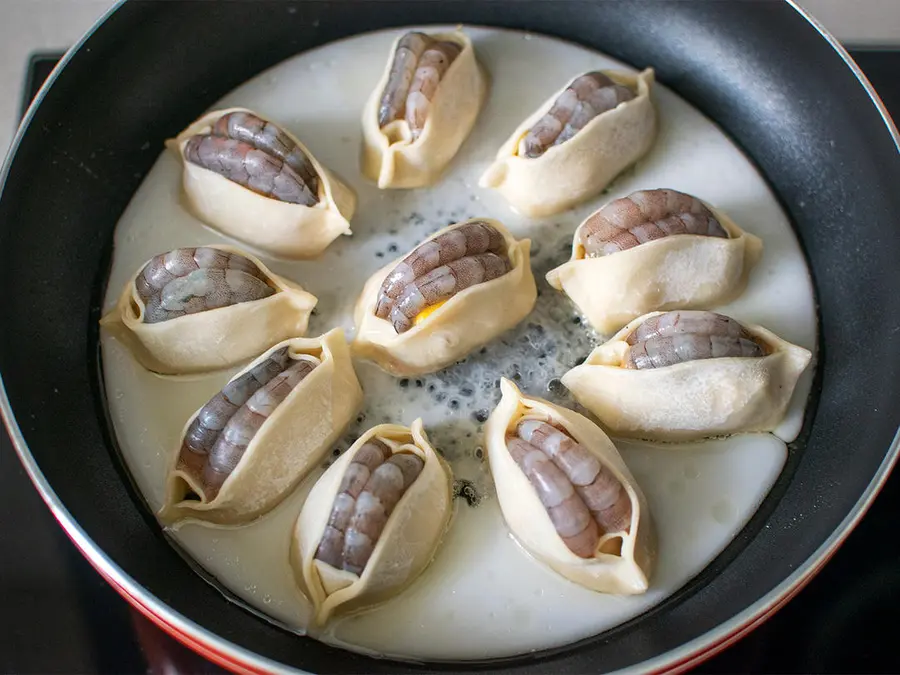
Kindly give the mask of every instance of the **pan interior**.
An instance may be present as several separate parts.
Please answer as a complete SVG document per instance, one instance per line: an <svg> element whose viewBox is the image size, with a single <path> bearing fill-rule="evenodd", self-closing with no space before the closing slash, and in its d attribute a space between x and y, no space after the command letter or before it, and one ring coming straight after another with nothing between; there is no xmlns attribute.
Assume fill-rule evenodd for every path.
<svg viewBox="0 0 900 675"><path fill-rule="evenodd" d="M668 187L691 193L720 208L748 231L762 237L766 250L742 298L718 310L745 322L764 325L785 339L814 351L817 331L812 283L787 218L758 172L720 129L665 87L657 87L661 133L651 154L617 180L607 194L553 218L534 220L516 214L496 195L475 185L497 148L519 122L574 76L591 69L627 67L599 53L543 36L493 29L466 29L493 81L491 96L474 131L441 183L427 190L380 192L358 175L359 111L380 75L396 31L361 35L301 54L261 74L227 95L215 107L246 106L288 127L327 165L357 190L360 200L351 238L341 238L317 261L294 264L264 259L273 270L297 282L320 298L308 334L316 335L338 324L352 332L352 306L366 278L441 226L478 215L498 218L520 237L530 236L540 295L535 311L523 324L462 363L430 376L399 381L368 364L356 363L366 396L364 411L334 452L343 451L361 432L382 421L408 424L421 415L432 440L452 463L456 478L472 480L482 500L475 509L459 500L455 520L433 564L409 590L378 609L332 623L319 639L367 653L425 660L497 658L562 646L615 627L656 605L685 584L722 551L752 516L783 468L788 442L798 435L813 373L809 369L799 384L787 418L775 434L755 434L702 443L660 446L630 441L616 444L649 499L660 541L658 568L649 593L629 599L598 595L571 584L531 558L508 536L480 450L481 418L496 404L498 377L513 377L526 392L572 407L575 402L551 382L581 360L601 337L590 332L566 297L547 286L543 274L568 259L573 229L599 205L635 190ZM143 372L119 342L102 336L105 387L117 441L138 488L154 511L161 503L167 462L188 417L222 386L237 369L180 382ZM310 609L294 587L288 562L291 526L320 468L269 516L247 527L223 530L188 524L170 534L215 579L236 596L292 631L304 633ZM180 201L180 167L173 155L161 156L119 221L104 309L111 309L127 280L148 258L171 248L229 242L188 215Z"/></svg>

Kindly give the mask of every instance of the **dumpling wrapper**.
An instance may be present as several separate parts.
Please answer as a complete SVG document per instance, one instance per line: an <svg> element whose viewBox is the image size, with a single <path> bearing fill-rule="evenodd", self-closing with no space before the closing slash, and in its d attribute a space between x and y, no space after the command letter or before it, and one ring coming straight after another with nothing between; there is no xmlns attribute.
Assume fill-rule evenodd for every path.
<svg viewBox="0 0 900 675"><path fill-rule="evenodd" d="M692 440L744 432L773 431L783 419L798 379L810 362L812 355L807 349L789 343L765 328L741 322L748 332L766 344L771 353L762 357L729 357L694 360L656 369L627 369L620 366L628 346L625 339L644 321L662 312L653 312L632 321L607 342L595 348L584 363L567 372L561 380L580 403L596 415L602 424L615 435L662 441Z"/></svg>
<svg viewBox="0 0 900 675"><path fill-rule="evenodd" d="M428 186L437 181L473 128L488 91L488 79L476 59L471 39L460 30L451 32L428 34L433 40L454 42L462 47L462 51L449 66L437 89L421 134L414 142L406 119L395 120L381 130L378 123L378 112L383 92L389 77L400 36L394 41L383 75L366 103L362 118L363 142L361 161L363 174L381 188L412 188Z"/></svg>
<svg viewBox="0 0 900 675"><path fill-rule="evenodd" d="M166 526L198 521L215 525L241 525L260 517L279 504L306 475L320 464L362 405L363 393L354 370L343 330L336 328L318 338L294 338L275 345L234 376L233 380L267 358L269 354L287 345L291 355L309 354L322 362L295 387L256 432L235 468L223 483L217 495L210 502L184 498L190 491L202 496L202 486L189 474L176 468L183 438L199 410L188 419L169 460L165 501L157 516Z"/></svg>
<svg viewBox="0 0 900 675"><path fill-rule="evenodd" d="M485 438L489 461L502 513L511 532L526 551L564 577L586 588L599 592L625 595L640 594L648 590L656 555L656 537L646 499L612 442L601 429L582 415L540 399L526 396L508 379L501 378L502 399L485 424ZM598 458L604 468L612 472L631 498L632 516L629 532L622 534L621 554L598 553L593 559L580 558L569 549L558 534L534 487L507 450L506 443L507 432L514 430L520 419L526 415L551 421L560 426L579 444Z"/></svg>
<svg viewBox="0 0 900 675"><path fill-rule="evenodd" d="M375 273L366 283L356 305L354 316L357 329L352 348L355 355L372 361L395 376L408 376L429 373L451 365L519 323L529 314L536 300L537 293L530 262L530 240L516 240L502 224L495 220L484 218L473 218L439 230L424 241L428 241L447 231L472 221L485 222L497 229L504 237L511 266L509 273L492 280L475 285L458 293L409 330L398 334L390 321L376 316L375 309L382 282L407 253Z"/></svg>
<svg viewBox="0 0 900 675"><path fill-rule="evenodd" d="M351 235L349 222L356 209L356 196L353 191L319 163L302 142L284 127L253 111L237 107L210 112L204 115L167 143L183 162L183 186L189 210L200 220L219 232L274 257L293 260L314 258L323 252L332 241L342 234ZM318 202L312 206L288 203L259 194L213 171L187 161L184 156L184 147L191 136L209 133L218 118L233 112L248 112L279 127L307 156L319 177Z"/></svg>
<svg viewBox="0 0 900 675"><path fill-rule="evenodd" d="M480 178L479 187L496 189L515 210L529 217L540 217L556 214L598 195L616 176L647 153L654 143L657 131L657 119L651 96L654 74L653 69L647 69L637 75L620 71L608 70L601 71L611 79L636 91L635 98L595 117L573 137L535 158L518 156L519 142L527 133L551 108L553 104L575 78L571 79L518 127L500 148L494 161Z"/></svg>
<svg viewBox="0 0 900 675"><path fill-rule="evenodd" d="M301 511L294 530L290 557L296 580L303 593L315 605L314 621L321 626L335 611L344 614L382 602L402 592L430 563L449 524L452 511L452 474L448 465L433 449L423 428L422 421L418 418L410 428L392 424L379 425L365 432L322 476L313 487ZM334 568L314 558L345 472L356 452L372 437L377 437L389 445L395 453L401 450L411 451L425 461L421 473L397 503L361 575Z"/></svg>
<svg viewBox="0 0 900 675"><path fill-rule="evenodd" d="M124 343L144 368L165 375L183 375L221 370L252 358L275 343L305 334L311 312L317 303L317 298L294 283L273 273L258 258L232 246L224 245L210 245L206 247L230 252L246 258L256 265L277 290L273 295L261 299L208 310L149 324L143 322L144 306L135 286L135 280L147 263L142 264L125 286L116 307L100 320L100 325Z"/></svg>
<svg viewBox="0 0 900 675"><path fill-rule="evenodd" d="M633 319L651 311L679 309L706 309L729 302L745 290L750 271L762 256L763 244L759 238L744 231L725 214L706 204L730 238L687 234L671 235L605 256L586 258L579 237L584 221L575 232L571 260L547 273L546 278L551 286L566 293L600 334L611 334Z"/></svg>

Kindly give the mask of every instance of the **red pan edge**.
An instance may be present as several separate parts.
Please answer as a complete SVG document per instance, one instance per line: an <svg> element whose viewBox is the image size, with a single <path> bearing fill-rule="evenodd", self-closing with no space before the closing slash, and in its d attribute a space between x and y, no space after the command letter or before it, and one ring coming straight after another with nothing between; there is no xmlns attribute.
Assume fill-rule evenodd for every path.
<svg viewBox="0 0 900 675"><path fill-rule="evenodd" d="M187 647L212 662L234 673L247 674L278 672L282 667L263 656L250 654L246 660L239 655L246 650L233 645L231 650L220 649L216 642L228 644L226 640L213 636L205 641L201 627L180 628L128 590L127 585L117 580L113 571L128 577L95 548L62 504L35 463L14 418L4 386L0 377L0 415L27 474L61 527L78 550L97 572L132 606L155 625ZM735 643L761 625L799 593L823 568L853 531L879 494L898 459L900 433L894 439L877 474L843 524L839 526L840 534L810 558L814 562L775 597L762 607L743 610L750 615L707 644L703 644L705 636L695 639L696 646L686 645L675 651L684 653L677 657L662 655L645 664L625 669L629 672L662 673L682 673L706 661ZM794 0L784 0L810 23L842 58L868 93L900 149L900 135L890 115L871 84L840 43L814 18ZM118 0L62 58L32 102L8 152L11 157L20 142L23 130L46 91L72 56L90 36L125 0ZM267 669L262 666L266 661L273 666Z"/></svg>

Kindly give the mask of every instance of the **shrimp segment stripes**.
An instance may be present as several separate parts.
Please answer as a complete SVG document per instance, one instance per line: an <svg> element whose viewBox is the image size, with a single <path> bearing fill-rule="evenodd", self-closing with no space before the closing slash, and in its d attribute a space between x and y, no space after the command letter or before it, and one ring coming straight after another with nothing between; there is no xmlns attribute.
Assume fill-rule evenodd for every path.
<svg viewBox="0 0 900 675"><path fill-rule="evenodd" d="M587 257L595 257L614 254L669 235L690 234L727 238L727 233L711 211L696 197L670 189L655 189L638 191L609 203L590 216L581 227L579 235Z"/></svg>
<svg viewBox="0 0 900 675"><path fill-rule="evenodd" d="M357 575L361 575L397 503L420 474L424 464L417 455L403 452L394 454L381 440L373 438L361 446L347 467L334 502L330 516L317 549L315 558L337 569L342 569Z"/></svg>
<svg viewBox="0 0 900 675"><path fill-rule="evenodd" d="M573 137L593 119L604 112L616 108L619 104L634 99L635 93L627 87L616 83L601 72L590 72L576 78L560 95L553 104L551 108L526 134L519 143L518 156L532 158L540 157L551 147L560 145Z"/></svg>
<svg viewBox="0 0 900 675"><path fill-rule="evenodd" d="M135 285L138 295L145 306L143 319L144 323L156 323L186 315L244 302L248 302L268 297L276 292L260 269L250 260L238 254L209 247L177 249L155 256L144 266L135 279Z"/></svg>
<svg viewBox="0 0 900 675"><path fill-rule="evenodd" d="M727 357L764 357L767 353L767 348L755 338L737 321L721 314L705 311L680 310L668 312L650 318L641 323L625 340L630 345L623 359L623 366L632 369L646 369L659 368L694 360Z"/></svg>
<svg viewBox="0 0 900 675"><path fill-rule="evenodd" d="M375 309L376 317L391 320L399 334L409 329L416 314L430 304L445 300L475 283L479 283L504 275L510 268L504 237L496 228L483 221L469 221L419 245L389 273L382 284ZM451 265L462 259L473 257L474 261ZM483 254L493 254L493 257L477 257ZM398 309L402 301L404 306Z"/></svg>
<svg viewBox="0 0 900 675"><path fill-rule="evenodd" d="M401 117L406 120L414 140L420 136L424 128L432 102L441 80L462 49L457 43L448 41L437 41L422 33L410 32L403 36L398 43L386 86L382 94L378 115L378 124L381 129Z"/></svg>
<svg viewBox="0 0 900 675"><path fill-rule="evenodd" d="M574 554L583 558L593 558L597 553L601 538L605 534L627 532L630 527L632 511L630 496L619 481L595 456L558 428L541 420L526 418L518 423L515 435L507 437L507 446L512 458L530 481L561 539Z"/></svg>
<svg viewBox="0 0 900 675"><path fill-rule="evenodd" d="M311 161L286 133L274 124L247 112L231 112L218 119L209 134L202 134L191 137L184 146L184 155L187 161L212 171L259 194L287 203L312 206L319 202L318 193L320 180Z"/></svg>

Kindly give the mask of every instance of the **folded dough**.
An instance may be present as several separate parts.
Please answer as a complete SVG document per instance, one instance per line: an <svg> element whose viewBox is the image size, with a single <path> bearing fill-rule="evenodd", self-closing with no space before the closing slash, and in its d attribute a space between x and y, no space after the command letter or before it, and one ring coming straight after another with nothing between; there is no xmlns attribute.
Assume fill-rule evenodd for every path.
<svg viewBox="0 0 900 675"><path fill-rule="evenodd" d="M297 520L291 546L290 559L298 585L315 607L314 622L324 624L335 611L344 614L363 607L382 602L396 595L418 577L431 561L450 520L452 509L452 473L431 445L419 419L409 428L393 424L379 425L365 432L344 455L325 472L312 489ZM361 573L335 568L316 557L325 529L329 525L336 499L351 463L365 445L372 441L381 442L392 453L411 453L422 461L421 471L412 483L407 487L391 512Z"/></svg>
<svg viewBox="0 0 900 675"><path fill-rule="evenodd" d="M281 350L287 348L288 364L304 359L315 367L274 407L254 433L252 400L238 407L231 417L245 420L245 426L235 431L244 441L248 431L253 432L249 442L221 485L210 489L204 471L215 453L215 447L207 454L192 452L187 445L188 440L201 438L221 426L210 421L199 428L193 424L202 412L202 420L211 420L222 414L214 398L187 421L179 442L170 455L165 502L157 515L166 526L188 520L221 525L240 525L259 517L275 507L310 471L318 466L347 425L353 420L362 403L363 394L352 364L346 340L342 329L334 329L318 338L293 338L274 346L230 380L229 385L264 363ZM230 432L228 426L216 438L216 444Z"/></svg>

